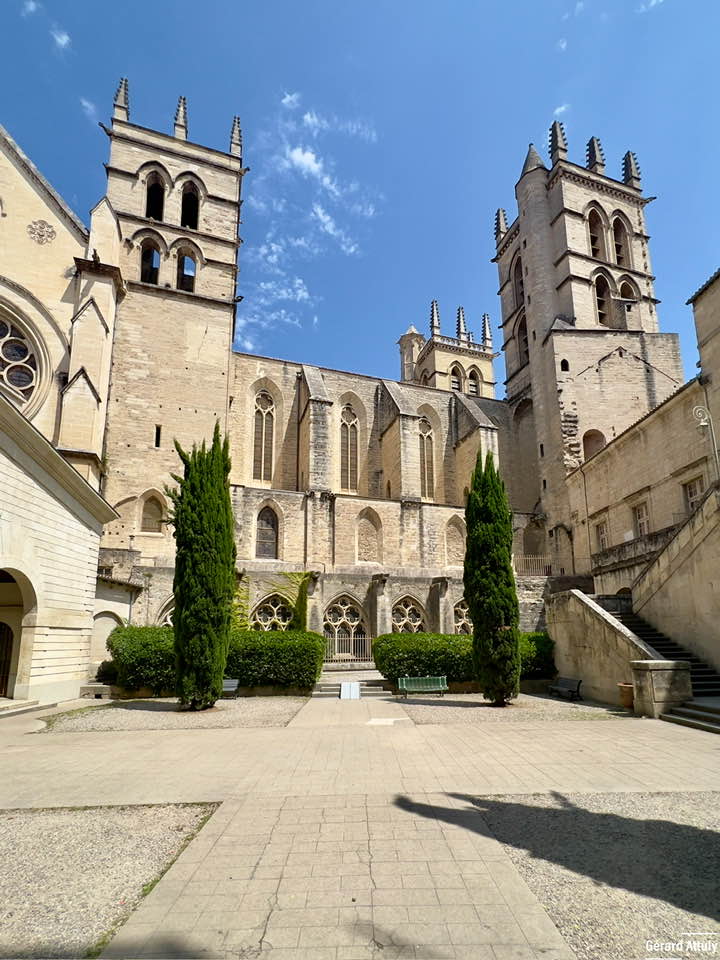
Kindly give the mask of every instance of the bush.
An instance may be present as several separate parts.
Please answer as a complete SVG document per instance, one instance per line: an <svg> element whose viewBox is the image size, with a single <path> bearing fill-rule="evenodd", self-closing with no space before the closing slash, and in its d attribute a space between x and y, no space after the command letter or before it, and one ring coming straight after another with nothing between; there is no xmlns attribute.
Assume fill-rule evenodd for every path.
<svg viewBox="0 0 720 960"><path fill-rule="evenodd" d="M157 695L175 689L175 654L172 627L134 626L116 627L108 637L107 646L117 670L117 680L119 685L131 690L148 687Z"/></svg>
<svg viewBox="0 0 720 960"><path fill-rule="evenodd" d="M225 675L238 679L241 687L269 686L311 688L320 676L324 657L325 641L319 634L299 631L235 631L231 633L230 644Z"/></svg>
<svg viewBox="0 0 720 960"><path fill-rule="evenodd" d="M546 632L529 632L520 635L521 676L524 678L529 677L553 677L556 672L554 661L554 643Z"/></svg>
<svg viewBox="0 0 720 960"><path fill-rule="evenodd" d="M373 655L376 666L383 676L395 684L400 676L446 676L448 681L463 682L476 680L472 657L472 638L464 635L449 635L422 633L409 634L388 634L378 637L373 644ZM532 632L520 634L521 677L552 677L555 673L553 654L553 642L546 633Z"/></svg>
<svg viewBox="0 0 720 960"><path fill-rule="evenodd" d="M99 683L113 685L117 684L117 665L111 660L105 660L100 663L96 672L96 681Z"/></svg>

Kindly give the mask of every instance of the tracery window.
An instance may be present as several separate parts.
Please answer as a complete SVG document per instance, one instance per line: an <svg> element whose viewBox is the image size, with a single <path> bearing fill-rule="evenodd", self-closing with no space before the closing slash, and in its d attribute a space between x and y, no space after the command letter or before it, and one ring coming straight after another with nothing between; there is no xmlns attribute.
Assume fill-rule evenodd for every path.
<svg viewBox="0 0 720 960"><path fill-rule="evenodd" d="M464 598L454 605L454 630L455 634L459 634L472 635L473 631L473 626L469 611L468 604Z"/></svg>
<svg viewBox="0 0 720 960"><path fill-rule="evenodd" d="M419 423L420 480L421 492L421 497L431 499L434 495L433 439L432 428L428 420L422 418Z"/></svg>
<svg viewBox="0 0 720 960"><path fill-rule="evenodd" d="M191 182L187 182L183 188L181 206L181 226L196 230L198 227L199 197L197 186Z"/></svg>
<svg viewBox="0 0 720 960"><path fill-rule="evenodd" d="M341 490L356 491L358 482L358 419L350 405L346 405L343 409L341 415Z"/></svg>
<svg viewBox="0 0 720 960"><path fill-rule="evenodd" d="M420 607L412 598L404 597L395 604L392 611L392 627L394 633L412 633L423 632L425 628L424 616Z"/></svg>
<svg viewBox="0 0 720 960"><path fill-rule="evenodd" d="M274 415L275 411L273 399L267 392L263 391L256 396L255 404L253 478L264 481L270 481L272 477L274 424Z"/></svg>
<svg viewBox="0 0 720 960"><path fill-rule="evenodd" d="M255 609L250 619L251 629L266 631L286 631L292 618L292 612L286 600L277 593L264 599Z"/></svg>
<svg viewBox="0 0 720 960"><path fill-rule="evenodd" d="M163 516L164 511L161 503L156 497L150 496L144 501L141 520L141 532L149 533L158 533L162 532Z"/></svg>
<svg viewBox="0 0 720 960"><path fill-rule="evenodd" d="M170 601L161 613L158 620L158 624L161 626L170 627L174 626L173 620L175 611L174 601Z"/></svg>
<svg viewBox="0 0 720 960"><path fill-rule="evenodd" d="M256 557L266 559L278 559L278 520L275 511L269 507L265 507L259 512L257 520L256 543Z"/></svg>
<svg viewBox="0 0 720 960"><path fill-rule="evenodd" d="M32 344L23 332L4 318L0 317L0 388L5 388L17 405L22 407L30 400L38 385L39 379L38 361Z"/></svg>
<svg viewBox="0 0 720 960"><path fill-rule="evenodd" d="M342 596L333 602L326 610L323 629L324 635L328 642L327 656L332 657L363 657L368 647L368 634L361 609L355 601L348 596Z"/></svg>

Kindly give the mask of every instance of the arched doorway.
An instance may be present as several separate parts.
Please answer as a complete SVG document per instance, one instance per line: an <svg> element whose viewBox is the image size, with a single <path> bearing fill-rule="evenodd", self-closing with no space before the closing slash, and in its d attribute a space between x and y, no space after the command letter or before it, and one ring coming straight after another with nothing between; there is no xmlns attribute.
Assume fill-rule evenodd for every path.
<svg viewBox="0 0 720 960"><path fill-rule="evenodd" d="M7 623L0 621L0 697L7 697L8 693L10 672L13 651L14 639L13 631Z"/></svg>
<svg viewBox="0 0 720 960"><path fill-rule="evenodd" d="M18 665L23 625L23 617L29 611L24 600L24 593L20 583L9 570L0 570L0 697L16 697L16 685L18 678Z"/></svg>

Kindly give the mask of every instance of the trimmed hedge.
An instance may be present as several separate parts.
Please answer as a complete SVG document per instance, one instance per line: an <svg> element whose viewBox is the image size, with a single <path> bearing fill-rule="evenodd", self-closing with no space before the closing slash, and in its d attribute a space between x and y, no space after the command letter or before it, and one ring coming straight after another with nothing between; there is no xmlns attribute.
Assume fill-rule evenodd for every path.
<svg viewBox="0 0 720 960"><path fill-rule="evenodd" d="M376 666L385 678L396 684L400 676L446 676L449 682L466 682L476 680L472 657L472 637L463 635L449 635L422 633L407 633L403 634L388 634L378 637L373 644L373 655ZM553 642L546 633L535 632L521 634L520 646L521 664L521 678L549 676L556 674L553 659Z"/></svg>
<svg viewBox="0 0 720 960"><path fill-rule="evenodd" d="M225 675L238 678L240 687L271 686L309 688L313 686L321 672L326 641L318 634L298 631L272 632L232 630ZM149 687L156 696L175 689L175 654L172 627L131 627L117 627L106 641L117 673L117 684L131 690Z"/></svg>
<svg viewBox="0 0 720 960"><path fill-rule="evenodd" d="M235 631L231 635L225 675L238 678L240 687L269 686L311 688L320 676L324 657L325 641L318 633L295 631Z"/></svg>

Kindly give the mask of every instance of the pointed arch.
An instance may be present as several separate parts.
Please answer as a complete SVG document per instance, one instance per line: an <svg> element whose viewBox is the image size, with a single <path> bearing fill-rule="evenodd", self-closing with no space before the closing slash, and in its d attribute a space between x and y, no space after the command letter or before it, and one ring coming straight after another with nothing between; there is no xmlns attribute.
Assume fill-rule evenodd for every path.
<svg viewBox="0 0 720 960"><path fill-rule="evenodd" d="M198 263L194 251L191 246L189 244L178 247L177 252L176 288L185 292L191 293L195 292L195 287L198 268Z"/></svg>
<svg viewBox="0 0 720 960"><path fill-rule="evenodd" d="M449 372L450 384L450 390L458 392L462 392L465 384L465 374L462 365L456 362L452 364Z"/></svg>
<svg viewBox="0 0 720 960"><path fill-rule="evenodd" d="M465 544L466 532L465 523L458 515L451 517L446 526L445 534L446 552L446 562L448 566L463 566L465 555Z"/></svg>
<svg viewBox="0 0 720 960"><path fill-rule="evenodd" d="M279 538L280 526L277 512L271 504L266 504L258 511L256 521L255 554L256 559L268 559L275 560L279 559Z"/></svg>
<svg viewBox="0 0 720 960"><path fill-rule="evenodd" d="M514 308L517 310L524 307L525 302L523 269L522 258L518 253L511 268L511 274L514 302Z"/></svg>
<svg viewBox="0 0 720 960"><path fill-rule="evenodd" d="M188 237L181 237L172 242L168 248L168 253L178 252L182 249L189 251L194 258L204 267L206 263L206 258L202 248L196 241Z"/></svg>
<svg viewBox="0 0 720 960"><path fill-rule="evenodd" d="M483 396L483 377L481 372L475 367L471 367L468 373L467 380L467 394L470 396Z"/></svg>
<svg viewBox="0 0 720 960"><path fill-rule="evenodd" d="M167 167L160 160L149 160L141 164L134 173L138 180L146 183L151 174L156 174L160 179L165 189L169 192L173 186L173 178Z"/></svg>
<svg viewBox="0 0 720 960"><path fill-rule="evenodd" d="M589 250L590 257L608 262L607 234L609 227L609 221L604 209L597 202L592 201L585 209Z"/></svg>
<svg viewBox="0 0 720 960"><path fill-rule="evenodd" d="M631 238L633 234L633 229L628 217L621 211L615 210L610 219L612 231L613 253L614 262L619 266L632 269L632 249Z"/></svg>
<svg viewBox="0 0 720 960"><path fill-rule="evenodd" d="M181 227L196 230L198 230L200 201L200 194L198 186L193 179L187 179L181 189L181 202L180 223Z"/></svg>
<svg viewBox="0 0 720 960"><path fill-rule="evenodd" d="M147 219L151 219L161 222L164 220L164 213L167 187L163 177L156 171L151 171L146 178L145 187L145 210L144 215Z"/></svg>
<svg viewBox="0 0 720 960"><path fill-rule="evenodd" d="M201 176L195 171L187 169L177 175L174 180L174 189L183 188L189 182L193 183L197 189L201 200L205 200L209 196L209 191L205 182Z"/></svg>
<svg viewBox="0 0 720 960"><path fill-rule="evenodd" d="M374 509L367 507L359 513L356 523L356 554L357 562L376 563L382 563L382 523L380 517Z"/></svg>
<svg viewBox="0 0 720 960"><path fill-rule="evenodd" d="M267 390L259 390L255 396L253 424L254 422L253 461L253 479L269 482L272 480L275 432L275 405L273 397Z"/></svg>
<svg viewBox="0 0 720 960"><path fill-rule="evenodd" d="M342 406L340 427L341 491L356 492L358 488L358 477L359 425L358 418L351 404L347 403Z"/></svg>
<svg viewBox="0 0 720 960"><path fill-rule="evenodd" d="M140 253L140 281L144 283L155 285L159 285L159 276L161 259L159 247L154 239L147 238L141 242Z"/></svg>
<svg viewBox="0 0 720 960"><path fill-rule="evenodd" d="M156 492L152 491L147 493L143 496L140 517L140 529L141 533L162 533L166 515L166 506L163 499Z"/></svg>
<svg viewBox="0 0 720 960"><path fill-rule="evenodd" d="M253 609L249 619L251 628L255 630L266 631L286 631L292 619L293 612L287 600L278 593L267 595L257 603Z"/></svg>
<svg viewBox="0 0 720 960"><path fill-rule="evenodd" d="M417 633L426 631L426 615L423 605L413 597L409 595L405 595L396 600L392 608L392 633Z"/></svg>
<svg viewBox="0 0 720 960"><path fill-rule="evenodd" d="M170 248L161 233L157 230L151 227L143 227L134 232L128 239L132 247L142 244L143 240L147 239L151 239L155 242L163 256L168 256Z"/></svg>
<svg viewBox="0 0 720 960"><path fill-rule="evenodd" d="M370 647L370 634L362 603L346 592L338 596L327 605L323 619L323 634L326 640L326 660L348 660L353 659L366 660L371 658Z"/></svg>
<svg viewBox="0 0 720 960"><path fill-rule="evenodd" d="M517 358L519 368L529 362L529 343L526 318L524 310L516 321L514 334L516 343Z"/></svg>
<svg viewBox="0 0 720 960"><path fill-rule="evenodd" d="M156 622L158 626L172 627L175 608L175 599L173 594L161 604L156 617Z"/></svg>

